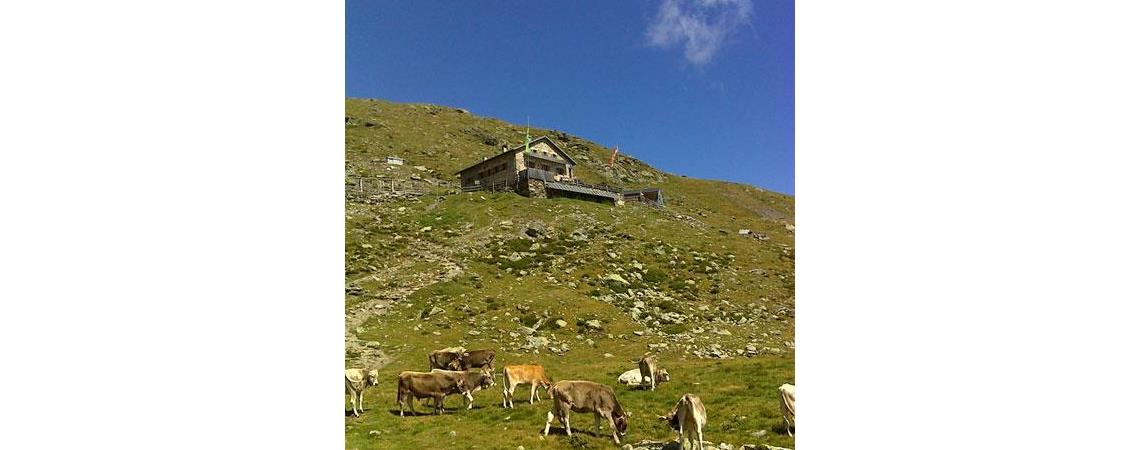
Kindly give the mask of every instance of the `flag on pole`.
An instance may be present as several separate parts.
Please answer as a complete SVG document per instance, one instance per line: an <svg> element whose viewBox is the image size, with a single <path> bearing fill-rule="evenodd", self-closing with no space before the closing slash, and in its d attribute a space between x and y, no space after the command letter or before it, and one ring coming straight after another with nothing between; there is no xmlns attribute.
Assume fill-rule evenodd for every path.
<svg viewBox="0 0 1140 450"><path fill-rule="evenodd" d="M529 154L529 145L530 141L529 128L529 115L528 117L528 121L527 123L525 148L524 152Z"/></svg>
<svg viewBox="0 0 1140 450"><path fill-rule="evenodd" d="M612 167L615 159L618 153L618 148L616 145L612 154L609 162L609 166Z"/></svg>

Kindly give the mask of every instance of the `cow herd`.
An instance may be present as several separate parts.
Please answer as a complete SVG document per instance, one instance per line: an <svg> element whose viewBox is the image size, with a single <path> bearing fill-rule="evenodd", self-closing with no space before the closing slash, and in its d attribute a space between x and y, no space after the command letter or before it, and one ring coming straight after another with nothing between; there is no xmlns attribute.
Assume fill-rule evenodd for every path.
<svg viewBox="0 0 1140 450"><path fill-rule="evenodd" d="M613 389L605 385L585 380L561 380L554 384L542 365L504 365L503 372L502 408L513 408L514 391L520 385L530 385L529 404L541 399L543 391L553 402L541 435L548 436L551 423L556 419L571 436L570 413L593 413L595 420L594 427L599 430L603 421L609 424L614 442L620 445L620 437L626 435L630 414L622 408ZM402 371L397 377L396 402L402 417L406 406L415 415L414 399L433 401L435 414L442 414L445 396L458 394L463 397L467 409L471 409L475 400L471 393L495 386L494 364L495 352L491 350L467 350L461 347L452 347L431 352L428 356L429 372ZM679 441L689 441L694 448L703 448L703 430L707 417L703 402L696 395L684 394L668 414L658 417L679 433ZM646 353L638 363L638 368L623 373L618 380L619 384L634 385L653 391L659 383L670 381L670 376L653 355ZM363 411L363 390L378 385L378 370L347 369L345 373L346 395L350 395L354 417ZM779 388L780 407L789 432L794 428L794 386L786 384Z"/></svg>

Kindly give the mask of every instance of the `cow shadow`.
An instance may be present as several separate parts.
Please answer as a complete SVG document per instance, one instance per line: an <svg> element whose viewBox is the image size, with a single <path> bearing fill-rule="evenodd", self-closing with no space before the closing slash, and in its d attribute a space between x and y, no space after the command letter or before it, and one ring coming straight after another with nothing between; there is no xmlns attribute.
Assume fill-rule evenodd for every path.
<svg viewBox="0 0 1140 450"><path fill-rule="evenodd" d="M404 416L433 416L437 415L433 409L429 408L427 410L423 409L417 409L414 413L406 409L404 411ZM466 407L451 408L445 407L443 409L443 415L454 414L462 414L462 411L466 411ZM388 411L391 415L400 416L400 409L389 409ZM487 406L481 406L475 405L471 411L487 408ZM347 415L351 415L351 411L349 411Z"/></svg>
<svg viewBox="0 0 1140 450"><path fill-rule="evenodd" d="M787 436L789 433L789 428L793 434L796 428L787 426L789 425L786 423L780 423L770 428L771 430L778 435L782 435Z"/></svg>
<svg viewBox="0 0 1140 450"><path fill-rule="evenodd" d="M594 437L612 438L612 433L606 429L606 425L603 424L603 432L598 432L594 430L584 430L571 427L572 434L582 434ZM550 436L566 436L566 429L563 427L557 427L552 424L549 433ZM540 428L539 433L541 434L545 428Z"/></svg>

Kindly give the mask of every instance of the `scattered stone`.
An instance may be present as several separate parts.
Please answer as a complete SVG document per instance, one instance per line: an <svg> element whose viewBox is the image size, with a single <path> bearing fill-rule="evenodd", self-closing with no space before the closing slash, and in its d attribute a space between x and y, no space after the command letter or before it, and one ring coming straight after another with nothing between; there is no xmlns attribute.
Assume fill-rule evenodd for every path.
<svg viewBox="0 0 1140 450"><path fill-rule="evenodd" d="M425 166L419 165L415 166L413 166L413 168L419 171L426 171L428 170Z"/></svg>
<svg viewBox="0 0 1140 450"><path fill-rule="evenodd" d="M602 329L602 325L600 321L595 319L593 320L586 321L586 327L592 329L596 330L600 330Z"/></svg>
<svg viewBox="0 0 1140 450"><path fill-rule="evenodd" d="M622 284L629 285L630 283L618 274L610 274L604 279L609 280L611 280L622 283Z"/></svg>
<svg viewBox="0 0 1140 450"><path fill-rule="evenodd" d="M481 334L479 331L475 330L471 330L467 332L467 334L473 336L477 336Z"/></svg>
<svg viewBox="0 0 1140 450"><path fill-rule="evenodd" d="M451 437L456 437L457 435L457 433L453 430L451 431L449 431L448 434Z"/></svg>
<svg viewBox="0 0 1140 450"><path fill-rule="evenodd" d="M382 434L379 430L370 430L368 433L369 435L374 436L378 436Z"/></svg>
<svg viewBox="0 0 1140 450"><path fill-rule="evenodd" d="M365 343L365 346L371 348L379 348L381 345L381 343L377 341L369 341Z"/></svg>
<svg viewBox="0 0 1140 450"><path fill-rule="evenodd" d="M438 307L433 306L431 310L429 311L428 316L431 316L445 312L444 310Z"/></svg>
<svg viewBox="0 0 1140 450"><path fill-rule="evenodd" d="M432 227L430 226L425 226L418 231L421 233L430 232L432 229Z"/></svg>
<svg viewBox="0 0 1140 450"><path fill-rule="evenodd" d="M614 357L614 355L610 353L604 353L603 356L605 358L610 358Z"/></svg>
<svg viewBox="0 0 1140 450"><path fill-rule="evenodd" d="M738 234L743 235L748 235L752 233L751 230L747 229L740 229L738 232Z"/></svg>
<svg viewBox="0 0 1140 450"><path fill-rule="evenodd" d="M642 336L646 333L643 331L637 330L639 331L635 331L632 333L638 336Z"/></svg>
<svg viewBox="0 0 1140 450"><path fill-rule="evenodd" d="M555 321L555 325L559 328L565 328L568 324L565 320L559 319Z"/></svg>

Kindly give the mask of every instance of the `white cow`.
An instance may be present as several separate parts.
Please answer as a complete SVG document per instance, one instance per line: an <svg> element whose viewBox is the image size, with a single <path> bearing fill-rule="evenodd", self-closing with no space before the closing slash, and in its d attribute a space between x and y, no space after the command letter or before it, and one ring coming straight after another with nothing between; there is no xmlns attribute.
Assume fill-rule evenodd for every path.
<svg viewBox="0 0 1140 450"><path fill-rule="evenodd" d="M639 368L635 368L621 374L618 379L618 384L629 385L640 385L642 382L641 373Z"/></svg>
<svg viewBox="0 0 1140 450"><path fill-rule="evenodd" d="M378 370L373 369L366 373L364 369L345 369L345 394L351 396L351 402L354 416L359 416L359 412L363 412L363 392L367 387L378 385Z"/></svg>
<svg viewBox="0 0 1140 450"><path fill-rule="evenodd" d="M683 449L684 442L688 441L691 449L704 449L703 438L703 427L707 422L706 408L700 398L691 394L685 394L668 414L659 418L668 422L671 428L677 431L679 435L678 440Z"/></svg>
<svg viewBox="0 0 1140 450"><path fill-rule="evenodd" d="M792 429L795 427L795 385L783 384L778 388L780 396L779 398L781 410L786 423L788 427L788 431L789 435L794 436Z"/></svg>

